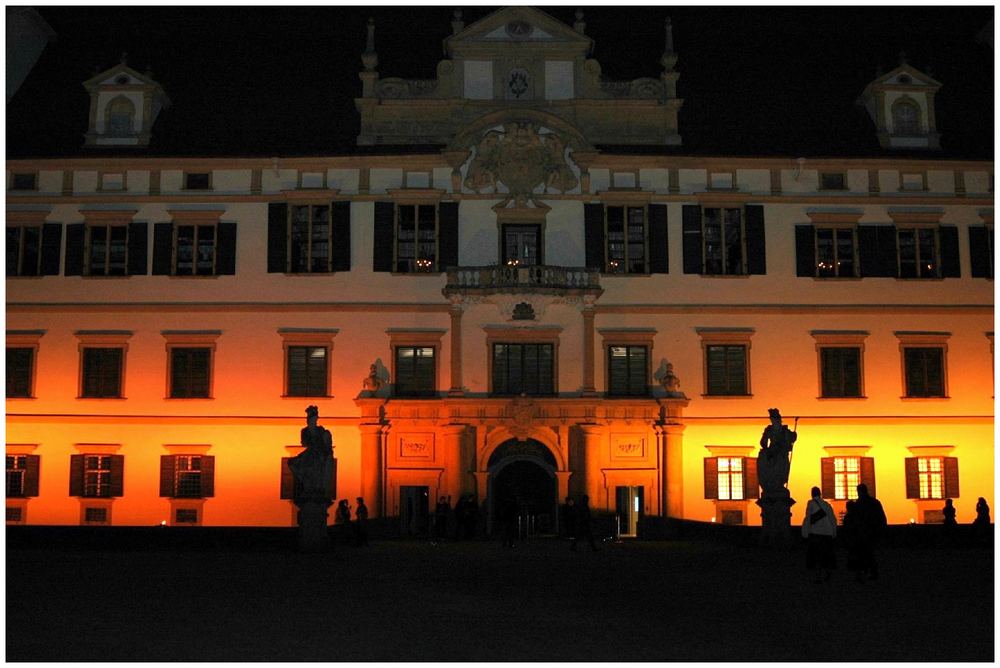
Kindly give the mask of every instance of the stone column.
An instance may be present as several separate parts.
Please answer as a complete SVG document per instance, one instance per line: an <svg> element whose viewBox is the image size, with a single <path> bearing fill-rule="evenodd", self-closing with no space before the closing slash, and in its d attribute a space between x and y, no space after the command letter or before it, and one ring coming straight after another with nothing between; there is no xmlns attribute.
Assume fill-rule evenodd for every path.
<svg viewBox="0 0 1000 668"><path fill-rule="evenodd" d="M597 396L594 379L595 371L594 338L595 330L594 326L595 312L593 304L585 303L581 312L583 320L583 335L582 339L583 351L583 379L582 396Z"/></svg>
<svg viewBox="0 0 1000 668"><path fill-rule="evenodd" d="M361 424L359 428L361 435L361 486L360 495L364 497L367 505L369 506L371 517L384 517L383 498L383 492L381 486L383 464L382 459L382 434L383 424Z"/></svg>
<svg viewBox="0 0 1000 668"><path fill-rule="evenodd" d="M462 338L461 321L463 310L462 304L454 303L450 306L451 329L451 386L448 392L449 396L458 397L463 396L462 365Z"/></svg>
<svg viewBox="0 0 1000 668"><path fill-rule="evenodd" d="M660 436L662 447L662 455L661 460L663 469L661 473L663 484L664 505L661 509L661 513L664 517L683 518L683 437L684 425L676 424L667 424L660 427Z"/></svg>
<svg viewBox="0 0 1000 668"><path fill-rule="evenodd" d="M437 458L443 465L445 469L445 475L442 484L442 493L446 496L451 496L451 502L454 506L461 494L461 480L465 473L462 469L461 462L461 454L462 438L466 429L465 425L447 425L439 429L438 434L441 440L440 446L441 450Z"/></svg>
<svg viewBox="0 0 1000 668"><path fill-rule="evenodd" d="M584 438L585 468L584 474L585 482L584 486L585 492L590 498L590 505L593 510L603 510L605 502L603 476L601 469L604 462L603 450L605 431L603 427L595 424L585 424L580 426Z"/></svg>

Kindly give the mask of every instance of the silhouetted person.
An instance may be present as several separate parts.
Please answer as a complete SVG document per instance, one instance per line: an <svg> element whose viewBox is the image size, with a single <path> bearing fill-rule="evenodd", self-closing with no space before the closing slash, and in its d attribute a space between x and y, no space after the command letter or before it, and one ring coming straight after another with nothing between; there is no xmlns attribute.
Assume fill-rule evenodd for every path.
<svg viewBox="0 0 1000 668"><path fill-rule="evenodd" d="M514 547L517 530L518 511L516 502L513 498L509 498L504 503L501 509L500 516L502 527L503 547Z"/></svg>
<svg viewBox="0 0 1000 668"><path fill-rule="evenodd" d="M339 500L335 515L335 522L340 528L338 532L340 537L340 542L347 544L351 541L351 516L349 504L347 499Z"/></svg>
<svg viewBox="0 0 1000 668"><path fill-rule="evenodd" d="M458 540L464 538L464 526L467 500L467 496L460 496L454 507L455 527L455 539Z"/></svg>
<svg viewBox="0 0 1000 668"><path fill-rule="evenodd" d="M954 531L957 526L956 515L956 510L953 504L953 500L949 498L945 500L945 505L942 510L943 520L943 525L945 536L949 539L953 539L955 531Z"/></svg>
<svg viewBox="0 0 1000 668"><path fill-rule="evenodd" d="M576 530L571 545L571 550L576 550L577 540L587 540L592 550L596 552L598 549L594 541L593 533L591 523L591 515L589 505L589 496L583 495L579 504L575 506L575 524Z"/></svg>
<svg viewBox="0 0 1000 668"><path fill-rule="evenodd" d="M836 560L834 548L834 540L837 530L837 525L833 509L821 496L821 490L814 486L811 490L812 497L807 504L802 526L802 536L807 539L807 552L806 561L807 569L816 572L814 581L818 583L824 580L829 580L836 565ZM819 571L823 571L822 579Z"/></svg>
<svg viewBox="0 0 1000 668"><path fill-rule="evenodd" d="M367 526L368 516L368 510L363 497L356 497L357 505L355 513L355 521L354 526L355 538L357 546L368 546L368 530Z"/></svg>
<svg viewBox="0 0 1000 668"><path fill-rule="evenodd" d="M879 572L875 554L875 549L887 523L886 517L881 503L869 494L866 485L862 483L857 486L858 498L855 502L854 509L857 517L855 542L857 550L858 563L857 580L862 581L866 578L874 580L879 578Z"/></svg>
<svg viewBox="0 0 1000 668"><path fill-rule="evenodd" d="M983 497L979 497L976 506L976 517L973 523L975 535L978 542L983 543L989 542L991 530L990 511L989 505Z"/></svg>
<svg viewBox="0 0 1000 668"><path fill-rule="evenodd" d="M465 505L463 521L464 534L467 539L475 539L479 512L478 503L474 494L469 494Z"/></svg>
<svg viewBox="0 0 1000 668"><path fill-rule="evenodd" d="M576 534L576 510L572 496L567 496L564 504L562 508L563 513L562 522L562 534L568 538L573 539Z"/></svg>
<svg viewBox="0 0 1000 668"><path fill-rule="evenodd" d="M450 497L440 496L435 508L434 535L434 542L443 540L446 536L448 520L448 516L450 509Z"/></svg>

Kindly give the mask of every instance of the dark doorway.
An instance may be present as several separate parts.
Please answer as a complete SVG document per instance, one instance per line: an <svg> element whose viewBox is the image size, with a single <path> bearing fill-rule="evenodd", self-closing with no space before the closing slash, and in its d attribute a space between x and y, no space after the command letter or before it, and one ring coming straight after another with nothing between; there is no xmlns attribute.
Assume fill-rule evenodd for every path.
<svg viewBox="0 0 1000 668"><path fill-rule="evenodd" d="M427 533L429 521L429 488L425 486L400 486L400 501L399 513L400 521L400 535L405 536L419 536Z"/></svg>
<svg viewBox="0 0 1000 668"><path fill-rule="evenodd" d="M537 265L542 263L541 225L508 224L503 226L503 262L508 265L529 266Z"/></svg>
<svg viewBox="0 0 1000 668"><path fill-rule="evenodd" d="M492 517L497 518L501 509L509 502L516 504L518 515L523 518L532 518L532 530L538 533L550 533L556 531L557 485L555 476L538 463L530 460L511 461L491 477ZM498 529L498 525L494 524L494 532Z"/></svg>
<svg viewBox="0 0 1000 668"><path fill-rule="evenodd" d="M616 510L618 525L618 535L622 537L638 537L641 525L641 519L644 509L643 486L617 486L616 491Z"/></svg>

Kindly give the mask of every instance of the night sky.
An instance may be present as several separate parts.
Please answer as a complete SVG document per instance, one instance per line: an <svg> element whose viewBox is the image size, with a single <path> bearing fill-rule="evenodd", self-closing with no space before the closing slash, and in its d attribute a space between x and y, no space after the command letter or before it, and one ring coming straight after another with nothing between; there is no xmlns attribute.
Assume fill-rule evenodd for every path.
<svg viewBox="0 0 1000 668"><path fill-rule="evenodd" d="M172 102L155 123L151 146L137 155L213 156L301 156L391 152L391 147L355 147L359 123L353 100L362 90L359 75L367 17L374 16L381 77L434 78L436 63L443 57L442 40L451 33L452 7L43 7L38 10L57 34L7 108L7 158L93 155L82 147L90 100L81 82L117 63L124 50L130 66L143 73L148 66ZM944 84L937 96L937 124L943 148L935 157L990 159L993 155L993 51L975 38L993 16L993 7L794 8L790 7L588 7L582 10L605 79L620 80L660 76L664 17L672 17L679 83L681 147L628 150L686 155L831 156L881 156L872 120L855 101L878 69L892 70L905 50L908 62ZM467 26L497 8L462 7ZM542 8L571 26L575 6Z"/></svg>

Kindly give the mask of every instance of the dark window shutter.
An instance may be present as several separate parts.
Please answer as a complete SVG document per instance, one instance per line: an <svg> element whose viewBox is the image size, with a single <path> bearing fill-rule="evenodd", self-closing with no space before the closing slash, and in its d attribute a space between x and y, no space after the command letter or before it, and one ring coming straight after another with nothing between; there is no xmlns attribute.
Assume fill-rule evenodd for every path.
<svg viewBox="0 0 1000 668"><path fill-rule="evenodd" d="M823 498L831 499L835 498L835 481L834 458L830 457L821 458L821 492Z"/></svg>
<svg viewBox="0 0 1000 668"><path fill-rule="evenodd" d="M450 267L457 267L459 262L458 254L459 242L458 210L459 202L441 202L438 208L438 218L439 228L438 232L439 254L439 271L446 271Z"/></svg>
<svg viewBox="0 0 1000 668"><path fill-rule="evenodd" d="M69 496L82 497L84 493L84 455L70 455L70 462Z"/></svg>
<svg viewBox="0 0 1000 668"><path fill-rule="evenodd" d="M173 223L154 223L154 230L152 275L170 275L172 271L173 231Z"/></svg>
<svg viewBox="0 0 1000 668"><path fill-rule="evenodd" d="M599 203L584 203L585 260L587 268L603 272L606 268L605 263L604 209L604 205Z"/></svg>
<svg viewBox="0 0 1000 668"><path fill-rule="evenodd" d="M160 478L160 488L159 497L174 497L175 493L174 485L176 464L176 457L172 455L161 455Z"/></svg>
<svg viewBox="0 0 1000 668"><path fill-rule="evenodd" d="M128 264L127 271L128 275L146 275L148 268L148 223L142 222L130 223L128 226Z"/></svg>
<svg viewBox="0 0 1000 668"><path fill-rule="evenodd" d="M280 465L280 478L279 499L294 499L294 479L292 475L291 470L288 464L290 457L282 457Z"/></svg>
<svg viewBox="0 0 1000 668"><path fill-rule="evenodd" d="M941 272L943 278L955 277L956 278L961 276L960 266L959 249L958 231L957 227L951 226L941 226L939 229Z"/></svg>
<svg viewBox="0 0 1000 668"><path fill-rule="evenodd" d="M954 457L943 457L944 479L944 492L946 497L951 498L958 498L960 495L959 480L958 459Z"/></svg>
<svg viewBox="0 0 1000 668"><path fill-rule="evenodd" d="M110 455L110 496L115 497L122 497L124 494L123 484L124 474L124 455Z"/></svg>
<svg viewBox="0 0 1000 668"><path fill-rule="evenodd" d="M701 274L703 270L703 251L702 246L701 207L696 205L683 205L682 210L683 263L683 274Z"/></svg>
<svg viewBox="0 0 1000 668"><path fill-rule="evenodd" d="M67 225L66 230L66 253L64 267L64 276L81 276L83 272L85 227L83 223Z"/></svg>
<svg viewBox="0 0 1000 668"><path fill-rule="evenodd" d="M815 239L815 233L814 226L810 225L795 225L796 259L797 276L802 277L816 277Z"/></svg>
<svg viewBox="0 0 1000 668"><path fill-rule="evenodd" d="M704 458L704 477L705 499L718 499L718 462L716 457Z"/></svg>
<svg viewBox="0 0 1000 668"><path fill-rule="evenodd" d="M984 226L973 226L968 228L969 234L971 270L971 276L977 278L992 278L994 274L990 271L991 263L990 251L992 246L989 242L988 237L988 229Z"/></svg>
<svg viewBox="0 0 1000 668"><path fill-rule="evenodd" d="M860 479L861 483L866 485L871 496L876 497L874 458L870 457L860 457Z"/></svg>
<svg viewBox="0 0 1000 668"><path fill-rule="evenodd" d="M757 469L757 459L748 457L743 459L744 471L744 498L748 500L757 499L760 497L760 490Z"/></svg>
<svg viewBox="0 0 1000 668"><path fill-rule="evenodd" d="M349 200L331 202L331 229L333 249L332 262L332 271L349 271L351 266L351 204Z"/></svg>
<svg viewBox="0 0 1000 668"><path fill-rule="evenodd" d="M23 494L26 497L37 497L39 493L40 463L40 455L25 455L25 468Z"/></svg>
<svg viewBox="0 0 1000 668"><path fill-rule="evenodd" d="M904 459L905 482L906 490L906 498L911 499L916 499L920 498L919 491L918 466L918 459L914 457Z"/></svg>
<svg viewBox="0 0 1000 668"><path fill-rule="evenodd" d="M42 225L41 242L41 275L59 275L60 271L60 260L62 233L62 225L58 223L47 223Z"/></svg>
<svg viewBox="0 0 1000 668"><path fill-rule="evenodd" d="M268 273L285 273L288 269L288 217L288 205L284 203L268 203L268 232L267 269Z"/></svg>
<svg viewBox="0 0 1000 668"><path fill-rule="evenodd" d="M234 275L236 271L237 231L237 224L231 222L227 223L219 222L217 226L216 271L216 275Z"/></svg>
<svg viewBox="0 0 1000 668"><path fill-rule="evenodd" d="M203 498L214 497L214 462L215 456L202 455L200 459L201 461L201 495Z"/></svg>
<svg viewBox="0 0 1000 668"><path fill-rule="evenodd" d="M373 271L380 272L392 272L394 238L395 214L395 207L393 202L375 202L374 225Z"/></svg>
<svg viewBox="0 0 1000 668"><path fill-rule="evenodd" d="M746 205L745 210L746 219L745 220L747 260L747 273L753 275L761 275L766 274L766 247L764 213L764 207L760 205Z"/></svg>
<svg viewBox="0 0 1000 668"><path fill-rule="evenodd" d="M668 273L668 245L667 226L668 222L667 205L649 204L649 263L650 273Z"/></svg>
<svg viewBox="0 0 1000 668"><path fill-rule="evenodd" d="M891 225L861 225L857 229L860 268L862 277L895 277L898 273L896 250L896 240L895 227Z"/></svg>

